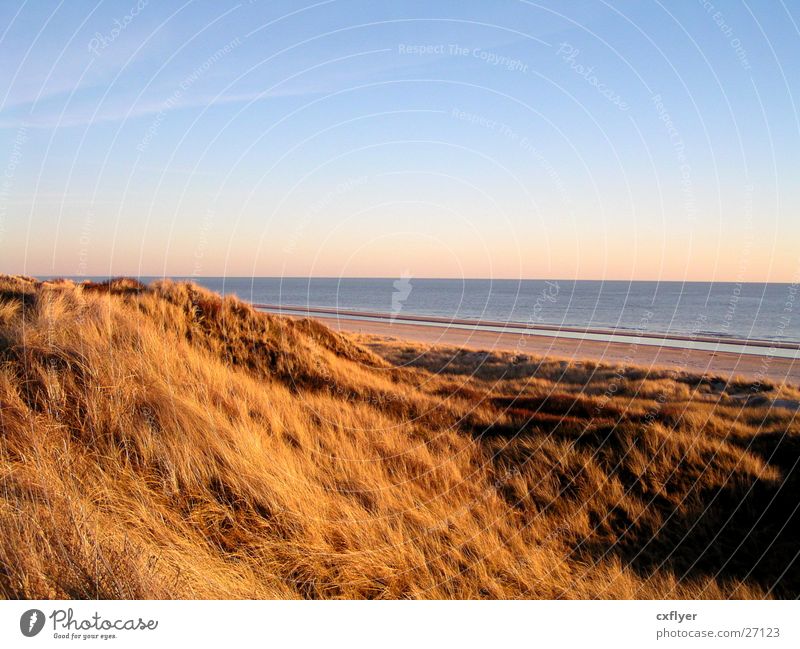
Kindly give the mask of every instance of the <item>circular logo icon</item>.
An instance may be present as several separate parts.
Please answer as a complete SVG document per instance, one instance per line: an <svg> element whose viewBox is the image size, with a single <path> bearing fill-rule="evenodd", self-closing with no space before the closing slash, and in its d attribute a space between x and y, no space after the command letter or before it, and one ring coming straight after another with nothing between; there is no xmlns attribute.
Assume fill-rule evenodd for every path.
<svg viewBox="0 0 800 649"><path fill-rule="evenodd" d="M45 622L45 616L43 612L37 609L30 609L22 614L20 621L20 629L23 635L27 637L31 637L35 636L43 629Z"/></svg>

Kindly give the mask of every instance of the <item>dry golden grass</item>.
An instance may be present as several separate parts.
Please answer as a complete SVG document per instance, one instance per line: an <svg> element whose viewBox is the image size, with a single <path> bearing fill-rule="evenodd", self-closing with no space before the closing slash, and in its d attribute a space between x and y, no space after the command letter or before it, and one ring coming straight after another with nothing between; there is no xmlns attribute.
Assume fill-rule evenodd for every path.
<svg viewBox="0 0 800 649"><path fill-rule="evenodd" d="M148 289L130 280L80 285L4 277L0 284L0 594L9 598L592 598L796 597L800 594L797 463L800 447L794 411L766 406L775 396L790 404L799 396L794 388L713 380L642 370L352 340L319 324L258 314L243 303L184 284L160 283Z"/></svg>

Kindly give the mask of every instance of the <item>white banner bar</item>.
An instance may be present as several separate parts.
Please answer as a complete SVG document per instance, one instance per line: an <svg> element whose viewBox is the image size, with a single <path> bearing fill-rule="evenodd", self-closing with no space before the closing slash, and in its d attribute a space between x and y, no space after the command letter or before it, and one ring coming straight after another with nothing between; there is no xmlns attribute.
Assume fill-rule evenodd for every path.
<svg viewBox="0 0 800 649"><path fill-rule="evenodd" d="M192 601L0 601L0 647L90 646L97 643L115 647L214 647L218 649L255 646L346 647L412 647L548 647L569 646L629 648L682 646L749 647L800 647L800 603L793 601L764 602L760 601L630 601L398 602Z"/></svg>

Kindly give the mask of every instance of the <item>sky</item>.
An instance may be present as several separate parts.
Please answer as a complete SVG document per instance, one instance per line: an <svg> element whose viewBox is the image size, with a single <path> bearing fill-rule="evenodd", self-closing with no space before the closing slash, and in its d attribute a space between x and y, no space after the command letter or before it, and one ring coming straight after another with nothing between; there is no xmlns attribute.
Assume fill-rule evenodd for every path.
<svg viewBox="0 0 800 649"><path fill-rule="evenodd" d="M800 277L800 2L787 0L575 1L416 1L356 0L22 2L6 0L0 11L0 273L81 276L129 275L522 278L791 282Z"/></svg>

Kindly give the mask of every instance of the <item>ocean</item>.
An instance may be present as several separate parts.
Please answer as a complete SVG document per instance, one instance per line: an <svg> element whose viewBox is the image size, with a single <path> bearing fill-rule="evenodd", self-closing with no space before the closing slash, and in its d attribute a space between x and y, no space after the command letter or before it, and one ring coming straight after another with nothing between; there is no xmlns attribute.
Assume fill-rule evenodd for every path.
<svg viewBox="0 0 800 649"><path fill-rule="evenodd" d="M417 315L472 320L482 320L685 336L710 336L731 339L800 342L800 300L796 284L765 283L541 280L427 279L410 277L392 278L278 278L194 277L189 279L221 294L234 294L247 301L284 307L322 307L342 310L387 313L403 319Z"/></svg>

